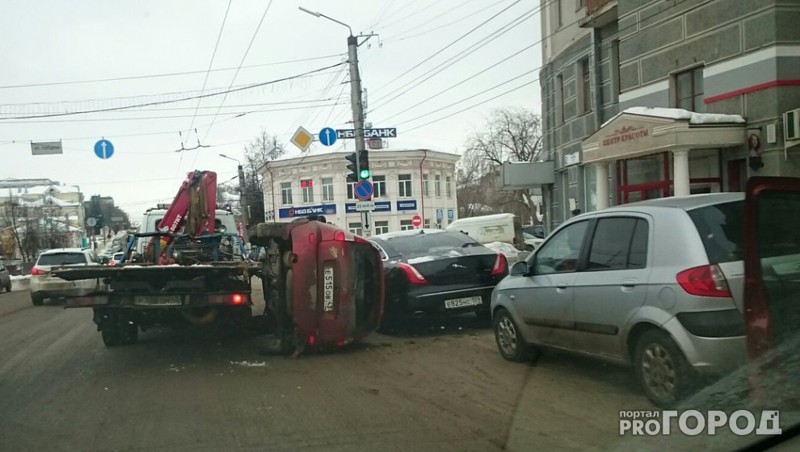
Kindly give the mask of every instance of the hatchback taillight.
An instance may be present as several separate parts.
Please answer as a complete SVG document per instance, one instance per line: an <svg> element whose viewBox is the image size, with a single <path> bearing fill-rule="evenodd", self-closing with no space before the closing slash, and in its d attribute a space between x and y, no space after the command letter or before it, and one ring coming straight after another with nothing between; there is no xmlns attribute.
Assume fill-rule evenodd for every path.
<svg viewBox="0 0 800 452"><path fill-rule="evenodd" d="M490 274L493 276L503 275L506 271L507 261L506 257L502 254L498 252L495 263Z"/></svg>
<svg viewBox="0 0 800 452"><path fill-rule="evenodd" d="M412 284L427 284L427 281L424 277L416 268L411 265L404 263L398 263L397 265L405 274L408 280Z"/></svg>
<svg viewBox="0 0 800 452"><path fill-rule="evenodd" d="M729 298L732 296L726 279L718 265L706 265L685 270L677 274L677 281L682 288L689 294L700 296L717 297L724 297Z"/></svg>
<svg viewBox="0 0 800 452"><path fill-rule="evenodd" d="M49 273L48 272L35 267L34 266L31 270L31 275L38 276L45 276Z"/></svg>

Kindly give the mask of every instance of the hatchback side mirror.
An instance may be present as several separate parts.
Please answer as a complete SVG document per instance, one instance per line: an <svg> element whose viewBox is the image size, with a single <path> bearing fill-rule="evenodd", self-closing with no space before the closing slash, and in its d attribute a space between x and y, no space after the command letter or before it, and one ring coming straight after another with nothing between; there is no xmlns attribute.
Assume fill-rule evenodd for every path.
<svg viewBox="0 0 800 452"><path fill-rule="evenodd" d="M522 262L518 262L513 265L510 270L509 275L514 276L523 276L529 273L529 270L527 262L523 261Z"/></svg>

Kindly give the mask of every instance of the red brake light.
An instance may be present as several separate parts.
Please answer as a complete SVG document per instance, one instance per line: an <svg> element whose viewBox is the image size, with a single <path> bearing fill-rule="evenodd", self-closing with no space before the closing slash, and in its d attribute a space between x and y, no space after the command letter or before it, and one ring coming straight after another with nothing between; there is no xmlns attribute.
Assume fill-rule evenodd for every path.
<svg viewBox="0 0 800 452"><path fill-rule="evenodd" d="M682 288L688 293L693 295L713 297L724 297L729 298L732 296L725 278L720 268L716 265L706 265L685 270L677 274L677 281Z"/></svg>
<svg viewBox="0 0 800 452"><path fill-rule="evenodd" d="M405 273L408 280L411 284L428 284L424 277L416 268L411 265L404 263L398 263L398 267Z"/></svg>
<svg viewBox="0 0 800 452"><path fill-rule="evenodd" d="M313 347L315 345L316 339L314 335L308 337L308 345Z"/></svg>
<svg viewBox="0 0 800 452"><path fill-rule="evenodd" d="M335 241L345 241L345 235L343 231L335 231L333 237Z"/></svg>
<svg viewBox="0 0 800 452"><path fill-rule="evenodd" d="M232 303L236 305L244 303L243 302L244 298L242 295L238 294L234 294L232 297Z"/></svg>
<svg viewBox="0 0 800 452"><path fill-rule="evenodd" d="M35 267L34 266L31 270L31 275L39 276L43 276L47 275L48 271L44 271Z"/></svg>
<svg viewBox="0 0 800 452"><path fill-rule="evenodd" d="M490 274L493 276L501 275L506 272L507 261L506 257L502 254L498 253L495 263L492 269Z"/></svg>

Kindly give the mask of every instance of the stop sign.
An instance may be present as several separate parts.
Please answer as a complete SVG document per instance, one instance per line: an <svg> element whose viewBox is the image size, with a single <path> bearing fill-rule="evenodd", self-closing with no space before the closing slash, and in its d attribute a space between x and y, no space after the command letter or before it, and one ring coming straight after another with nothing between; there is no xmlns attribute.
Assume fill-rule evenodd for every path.
<svg viewBox="0 0 800 452"><path fill-rule="evenodd" d="M418 215L414 215L416 216L412 217L412 224L415 228L419 228L420 227L422 223L422 218Z"/></svg>

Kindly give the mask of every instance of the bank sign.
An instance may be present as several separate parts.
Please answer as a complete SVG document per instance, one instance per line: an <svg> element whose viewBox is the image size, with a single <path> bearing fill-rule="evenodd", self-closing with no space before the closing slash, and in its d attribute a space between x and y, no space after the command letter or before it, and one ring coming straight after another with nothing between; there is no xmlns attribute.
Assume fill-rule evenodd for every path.
<svg viewBox="0 0 800 452"><path fill-rule="evenodd" d="M327 215L336 214L336 204L331 204L329 205L306 206L283 208L279 209L279 218L288 218L303 217L315 215Z"/></svg>

